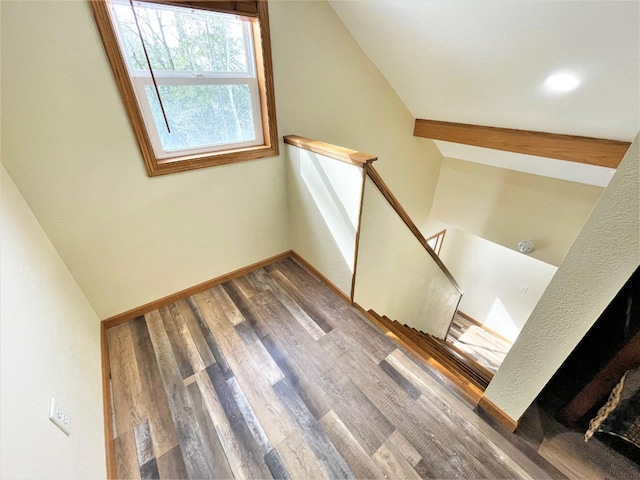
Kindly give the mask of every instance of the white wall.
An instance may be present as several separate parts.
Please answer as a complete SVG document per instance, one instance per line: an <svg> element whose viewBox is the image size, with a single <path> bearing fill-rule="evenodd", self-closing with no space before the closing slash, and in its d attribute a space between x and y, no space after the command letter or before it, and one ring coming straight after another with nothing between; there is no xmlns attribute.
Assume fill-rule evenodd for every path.
<svg viewBox="0 0 640 480"><path fill-rule="evenodd" d="M355 254L355 243L360 211L360 204L363 181L363 168L310 152L310 151L287 145L288 170L290 242L293 249L322 273L346 295L350 297Z"/></svg>
<svg viewBox="0 0 640 480"><path fill-rule="evenodd" d="M432 141L412 137L414 119L378 70L365 55L326 1L285 2L270 1L270 9L276 90L280 135L296 134L379 156L374 165L419 227L426 226L434 194L442 156ZM330 236L318 228L325 227L319 222L314 222L315 231L303 233L306 223L298 224L300 214L297 194L292 190L298 182L298 177L290 169L289 174L290 195L289 206L291 244L294 249L305 249L301 254L319 268L332 261L332 271L341 271L340 288L347 288L347 267L351 262L344 262L341 254L324 244ZM359 268L357 277L374 285L377 279ZM379 230L389 230L387 225L378 223ZM322 236L313 240L315 234Z"/></svg>
<svg viewBox="0 0 640 480"><path fill-rule="evenodd" d="M3 166L0 175L1 188L0 296L0 477L7 479L32 478L86 479L106 477L103 426L99 326L98 318L41 228ZM67 436L48 420L50 397L55 397L71 418L71 435Z"/></svg>
<svg viewBox="0 0 640 480"><path fill-rule="evenodd" d="M367 310L372 309L378 313L440 338L445 337L459 300L459 292L385 199L371 180L366 178L359 246L355 294L353 300Z"/></svg>
<svg viewBox="0 0 640 480"><path fill-rule="evenodd" d="M374 165L418 226L423 227L427 220L433 199L442 157L434 142L430 140L413 137L414 118L373 63L366 56L330 6L324 1L269 1L274 59L274 71L280 135L295 134L379 156Z"/></svg>
<svg viewBox="0 0 640 480"><path fill-rule="evenodd" d="M5 2L2 12L2 87L3 162L70 271L101 318L113 315L289 249L286 170L283 156L148 179L87 2L81 1L42 1L38 2ZM442 157L432 141L412 137L414 119L326 2L269 2L279 135L296 134L379 155L377 167L420 227L427 220Z"/></svg>
<svg viewBox="0 0 640 480"><path fill-rule="evenodd" d="M435 119L454 122L623 140L631 140L640 128L640 21L640 4L636 1L481 1L377 0L359 1L331 0L331 4L365 51L381 70L416 118ZM568 95L560 95L543 84L544 77L557 69L572 72L584 80L577 90Z"/></svg>
<svg viewBox="0 0 640 480"><path fill-rule="evenodd" d="M289 248L284 163L280 157L150 178L146 173L87 1L41 1L37 2L5 2L2 11L2 158L6 167L79 285L101 318L116 314L284 251Z"/></svg>
<svg viewBox="0 0 640 480"><path fill-rule="evenodd" d="M558 270L485 393L487 397L514 420L520 417L635 270L640 264L640 136L637 136L597 205Z"/></svg>
<svg viewBox="0 0 640 480"><path fill-rule="evenodd" d="M515 251L519 242L523 240L532 240L537 247L529 256L555 266L559 265L593 209L604 189L600 187L557 179L445 157L442 163L430 220L437 220Z"/></svg>
<svg viewBox="0 0 640 480"><path fill-rule="evenodd" d="M510 340L514 341L558 268L536 259L451 227L444 226L447 230L440 257L448 268L465 293L460 304L460 310ZM527 286L526 294L521 291L522 284Z"/></svg>

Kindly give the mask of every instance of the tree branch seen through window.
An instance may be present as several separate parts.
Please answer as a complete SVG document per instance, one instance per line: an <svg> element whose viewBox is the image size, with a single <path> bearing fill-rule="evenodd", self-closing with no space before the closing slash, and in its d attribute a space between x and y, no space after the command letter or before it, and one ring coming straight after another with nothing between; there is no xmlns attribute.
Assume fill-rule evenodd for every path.
<svg viewBox="0 0 640 480"><path fill-rule="evenodd" d="M273 93L267 87L273 84L270 59L268 16L266 2L223 2L237 5L255 3L256 17L212 10L210 5L217 2L144 1L131 3L127 0L92 0L91 4L106 50L150 175L277 155L277 139Z"/></svg>

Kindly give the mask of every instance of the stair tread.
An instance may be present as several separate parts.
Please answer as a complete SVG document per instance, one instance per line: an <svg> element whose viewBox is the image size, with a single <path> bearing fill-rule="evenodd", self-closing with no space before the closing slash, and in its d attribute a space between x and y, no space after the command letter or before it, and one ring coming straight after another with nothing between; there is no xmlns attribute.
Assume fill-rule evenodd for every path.
<svg viewBox="0 0 640 480"><path fill-rule="evenodd" d="M478 383L485 386L488 384L489 379L477 371L472 367L456 358L439 343L428 341L423 337L414 334L409 336L415 344L424 349L427 350L442 363L446 364L451 368L463 372L465 376L469 376Z"/></svg>
<svg viewBox="0 0 640 480"><path fill-rule="evenodd" d="M431 358L465 381L469 381L482 389L486 388L488 382L484 378L477 376L476 372L457 361L441 349L437 343L429 343L422 341L425 340L415 335L418 333L412 335L409 329L405 327L397 321L390 321L389 328L405 347L411 350L417 350L419 354L423 354Z"/></svg>
<svg viewBox="0 0 640 480"><path fill-rule="evenodd" d="M369 315L370 320L384 332L387 333L389 330L386 324L382 318L374 311L372 310L366 311Z"/></svg>
<svg viewBox="0 0 640 480"><path fill-rule="evenodd" d="M417 341L424 345L428 345L428 347L438 351L452 363L457 367L468 373L479 380L483 384L487 385L493 376L485 370L478 368L475 363L470 363L465 356L461 356L451 349L449 345L432 337L430 338L421 335L417 335Z"/></svg>
<svg viewBox="0 0 640 480"><path fill-rule="evenodd" d="M401 342L406 348L423 352L446 368L459 376L483 389L487 386L492 377L488 377L464 361L457 356L444 346L443 342L430 335L424 333L383 316L379 316L386 325Z"/></svg>
<svg viewBox="0 0 640 480"><path fill-rule="evenodd" d="M434 369L434 374L441 377L444 381L452 382L471 403L476 404L489 381L480 376L474 371L454 357L450 353L446 353L438 344L434 343L440 341L432 337L434 342L429 342L424 339L429 335L381 315L370 308L366 313L371 322L392 338L412 355L431 365Z"/></svg>
<svg viewBox="0 0 640 480"><path fill-rule="evenodd" d="M404 326L414 332L423 339L435 345L437 344L439 348L447 350L451 355L456 356L462 361L466 363L471 362L472 370L474 370L488 383L493 377L493 373L477 362L465 352L461 350L457 347L445 341L436 338L431 335L416 329L405 324Z"/></svg>

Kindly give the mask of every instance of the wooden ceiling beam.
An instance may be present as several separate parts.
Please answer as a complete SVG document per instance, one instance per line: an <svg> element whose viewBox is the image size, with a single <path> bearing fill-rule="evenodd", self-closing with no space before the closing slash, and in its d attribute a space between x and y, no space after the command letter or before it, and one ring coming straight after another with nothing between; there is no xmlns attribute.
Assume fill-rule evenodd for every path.
<svg viewBox="0 0 640 480"><path fill-rule="evenodd" d="M629 142L533 131L510 129L419 119L415 119L414 136L518 153L582 163L612 168L617 168L624 155L630 146Z"/></svg>

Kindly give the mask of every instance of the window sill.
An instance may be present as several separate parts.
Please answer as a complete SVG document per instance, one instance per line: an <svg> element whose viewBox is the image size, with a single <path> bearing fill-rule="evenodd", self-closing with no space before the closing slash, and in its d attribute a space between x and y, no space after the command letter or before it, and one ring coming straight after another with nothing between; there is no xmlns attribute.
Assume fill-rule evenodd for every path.
<svg viewBox="0 0 640 480"><path fill-rule="evenodd" d="M257 159L277 156L279 153L278 143L274 141L274 145L265 145L228 150L204 154L184 156L158 160L145 158L145 163L149 177L156 176L210 167L253 160Z"/></svg>

